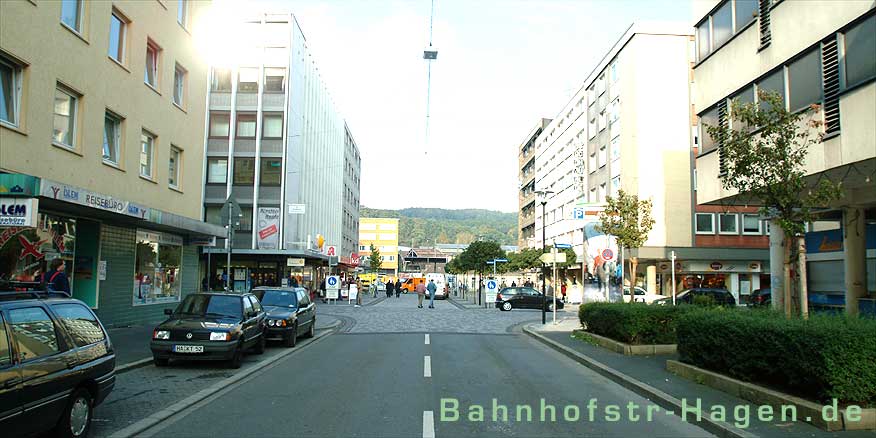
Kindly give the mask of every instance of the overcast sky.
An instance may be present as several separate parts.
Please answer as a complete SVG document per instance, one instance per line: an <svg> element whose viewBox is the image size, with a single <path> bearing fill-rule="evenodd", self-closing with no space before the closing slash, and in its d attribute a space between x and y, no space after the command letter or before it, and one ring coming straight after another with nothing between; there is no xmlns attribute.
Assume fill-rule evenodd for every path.
<svg viewBox="0 0 876 438"><path fill-rule="evenodd" d="M432 65L430 135L426 136L427 61L421 59L429 38L430 0L390 1L318 0L262 0L270 9L290 10L296 15L338 109L349 125L362 154L361 203L367 207L396 209L407 207L480 208L510 212L517 210L518 170L517 151L521 142L540 117L554 118L590 72L634 20L691 21L690 0L529 0L436 0L433 43L440 53Z"/></svg>

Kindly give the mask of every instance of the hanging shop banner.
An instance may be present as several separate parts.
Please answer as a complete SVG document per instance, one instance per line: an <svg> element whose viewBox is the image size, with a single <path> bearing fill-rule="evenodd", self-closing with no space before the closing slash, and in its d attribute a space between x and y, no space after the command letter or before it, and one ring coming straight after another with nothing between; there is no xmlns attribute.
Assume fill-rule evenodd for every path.
<svg viewBox="0 0 876 438"><path fill-rule="evenodd" d="M259 207L257 215L257 249L278 249L280 208Z"/></svg>
<svg viewBox="0 0 876 438"><path fill-rule="evenodd" d="M58 200L77 204L106 211L122 214L142 219L150 218L150 209L132 202L93 192L81 188L43 179L41 186L40 195L46 197Z"/></svg>
<svg viewBox="0 0 876 438"><path fill-rule="evenodd" d="M35 226L37 222L38 200L33 198L12 198L0 197L0 227L31 227Z"/></svg>
<svg viewBox="0 0 876 438"><path fill-rule="evenodd" d="M73 270L74 264L76 236L76 220L52 215L39 214L36 223L31 227L16 227L0 228L0 279L11 279L21 281L40 281L42 274L46 272L49 264L53 259L60 258L68 263L69 269ZM73 284L74 278L69 278ZM75 286L71 284L71 290Z"/></svg>

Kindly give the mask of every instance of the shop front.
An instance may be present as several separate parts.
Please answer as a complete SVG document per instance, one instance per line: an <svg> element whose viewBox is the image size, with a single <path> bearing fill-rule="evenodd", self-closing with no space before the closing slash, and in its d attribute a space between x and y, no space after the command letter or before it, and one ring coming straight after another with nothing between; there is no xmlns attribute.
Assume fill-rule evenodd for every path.
<svg viewBox="0 0 876 438"><path fill-rule="evenodd" d="M224 290L227 282L231 289L237 291L247 291L260 286L287 286L293 277L298 285L316 291L328 272L328 258L321 254L309 251L291 250L268 250L238 249L232 250L230 278L225 248L212 247L204 249L204 254L201 258L201 270L210 275L208 288L212 290Z"/></svg>
<svg viewBox="0 0 876 438"><path fill-rule="evenodd" d="M753 291L769 286L770 279L768 266L765 262L753 260L745 261L710 260L676 261L675 270L676 288L677 292L692 288L720 288L729 290L740 306L748 303L748 298ZM658 281L665 295L671 295L671 278L670 261L657 263Z"/></svg>

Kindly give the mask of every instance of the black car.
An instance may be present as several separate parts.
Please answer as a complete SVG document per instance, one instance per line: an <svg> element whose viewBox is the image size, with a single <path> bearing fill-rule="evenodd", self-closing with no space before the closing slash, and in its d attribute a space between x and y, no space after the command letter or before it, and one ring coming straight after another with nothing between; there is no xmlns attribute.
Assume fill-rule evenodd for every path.
<svg viewBox="0 0 876 438"><path fill-rule="evenodd" d="M316 305L311 302L308 292L305 288L292 288L260 287L251 291L258 299L267 313L266 330L266 339L271 340L281 340L287 348L296 346L298 336L303 334L309 338L314 336L316 317Z"/></svg>
<svg viewBox="0 0 876 438"><path fill-rule="evenodd" d="M554 300L554 296L548 295L545 300L542 293L533 288L525 287L509 287L503 289L497 294L495 306L504 311L509 311L515 308L542 309L542 302L546 311L551 311L555 301L557 309L563 309L564 303L559 299Z"/></svg>
<svg viewBox="0 0 876 438"><path fill-rule="evenodd" d="M771 288L762 288L756 290L751 293L749 297L749 301L748 305L751 307L755 307L768 306L771 304Z"/></svg>
<svg viewBox="0 0 876 438"><path fill-rule="evenodd" d="M232 368L239 368L245 351L253 347L256 354L262 354L265 349L266 314L259 301L253 294L217 293L195 293L185 297L175 310L164 309L169 318L154 329L150 346L156 366L166 366L170 359L193 360L227 360Z"/></svg>
<svg viewBox="0 0 876 438"><path fill-rule="evenodd" d="M734 297L727 289L717 288L692 288L680 292L676 297L676 303L694 304L694 300L696 296L710 297L714 302L714 304L724 306L736 306L736 301Z"/></svg>
<svg viewBox="0 0 876 438"><path fill-rule="evenodd" d="M88 435L94 408L105 400L115 385L115 353L107 332L97 317L87 305L64 294L40 292L33 290L11 290L0 285L0 302L0 435L12 437L40 434L53 430L53 435L65 437L83 437Z"/></svg>

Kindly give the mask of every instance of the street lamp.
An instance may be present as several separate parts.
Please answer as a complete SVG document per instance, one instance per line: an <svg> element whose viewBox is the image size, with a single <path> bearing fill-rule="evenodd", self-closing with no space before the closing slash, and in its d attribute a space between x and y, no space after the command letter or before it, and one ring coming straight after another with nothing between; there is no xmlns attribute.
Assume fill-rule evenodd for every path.
<svg viewBox="0 0 876 438"><path fill-rule="evenodd" d="M545 210L548 195L554 194L555 192L548 190L541 190L535 192L542 207L542 250L545 254L546 246L546 219ZM541 305L542 319L542 325L546 324L546 313L545 309L546 301L546 277L543 265L542 272L542 301Z"/></svg>

